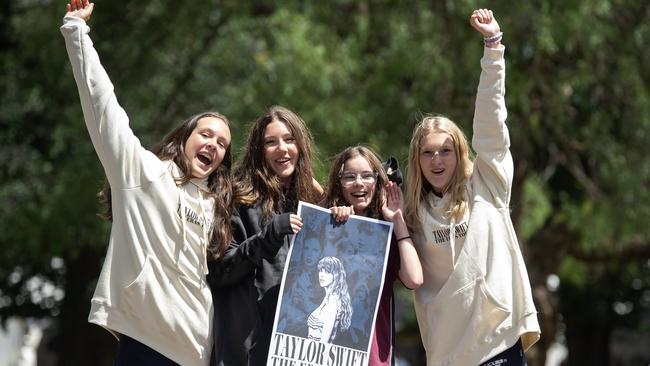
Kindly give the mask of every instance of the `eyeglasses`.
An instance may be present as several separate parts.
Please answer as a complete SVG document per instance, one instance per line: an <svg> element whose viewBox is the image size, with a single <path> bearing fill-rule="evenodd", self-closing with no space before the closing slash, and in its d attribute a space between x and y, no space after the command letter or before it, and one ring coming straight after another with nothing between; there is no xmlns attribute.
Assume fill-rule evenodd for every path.
<svg viewBox="0 0 650 366"><path fill-rule="evenodd" d="M345 186L351 185L355 183L359 177L361 182L366 184L370 184L376 181L378 173L376 172L364 172L360 173L348 172L343 172L340 176L341 184Z"/></svg>

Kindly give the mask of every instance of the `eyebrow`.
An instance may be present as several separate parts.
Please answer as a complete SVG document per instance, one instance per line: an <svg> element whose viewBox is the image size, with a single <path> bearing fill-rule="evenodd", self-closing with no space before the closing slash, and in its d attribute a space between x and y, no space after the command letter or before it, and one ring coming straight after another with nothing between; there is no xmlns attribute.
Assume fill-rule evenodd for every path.
<svg viewBox="0 0 650 366"><path fill-rule="evenodd" d="M422 150L428 150L438 148L453 148L455 144L451 143L444 143L441 145L423 145L419 148Z"/></svg>
<svg viewBox="0 0 650 366"><path fill-rule="evenodd" d="M357 174L370 173L374 173L374 170L367 170L359 171L345 170L340 174Z"/></svg>

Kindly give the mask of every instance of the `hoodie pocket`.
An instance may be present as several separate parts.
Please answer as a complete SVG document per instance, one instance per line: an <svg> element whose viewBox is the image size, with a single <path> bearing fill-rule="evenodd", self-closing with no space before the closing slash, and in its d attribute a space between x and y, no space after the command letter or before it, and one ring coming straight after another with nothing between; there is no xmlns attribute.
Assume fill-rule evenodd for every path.
<svg viewBox="0 0 650 366"><path fill-rule="evenodd" d="M161 277L156 275L156 271L152 268L152 258L147 256L140 271L134 280L125 287L123 291L122 306L124 312L132 319L138 319L138 321L143 327L151 329L152 333L164 331L166 327L161 314L165 304L163 304L165 296L164 291L161 287Z"/></svg>
<svg viewBox="0 0 650 366"><path fill-rule="evenodd" d="M435 359L452 361L456 356L469 351L483 344L491 341L493 336L503 328L503 323L512 312L492 295L483 277L478 277L461 288L450 294L439 293L435 300L428 304L426 308L426 314L430 343L427 347L427 351Z"/></svg>
<svg viewBox="0 0 650 366"><path fill-rule="evenodd" d="M166 272L158 261L154 258L147 256L143 264L143 268L134 280L123 289L122 310L126 317L134 323L131 327L136 328L142 335L156 344L162 345L167 344L177 350L184 349L188 352L195 350L200 353L206 348L209 335L210 310L207 305L203 303L184 284L175 274Z"/></svg>

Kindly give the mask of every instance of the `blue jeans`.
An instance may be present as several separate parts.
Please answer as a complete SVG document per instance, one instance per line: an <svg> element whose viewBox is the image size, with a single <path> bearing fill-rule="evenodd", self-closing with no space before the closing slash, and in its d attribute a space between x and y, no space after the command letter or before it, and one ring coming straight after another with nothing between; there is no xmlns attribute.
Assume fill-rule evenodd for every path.
<svg viewBox="0 0 650 366"><path fill-rule="evenodd" d="M483 363L478 366L527 366L527 365L523 349L521 345L521 341L518 341L515 345L495 356Z"/></svg>
<svg viewBox="0 0 650 366"><path fill-rule="evenodd" d="M134 339L120 333L119 339L118 352L113 366L176 366L179 365L144 344Z"/></svg>

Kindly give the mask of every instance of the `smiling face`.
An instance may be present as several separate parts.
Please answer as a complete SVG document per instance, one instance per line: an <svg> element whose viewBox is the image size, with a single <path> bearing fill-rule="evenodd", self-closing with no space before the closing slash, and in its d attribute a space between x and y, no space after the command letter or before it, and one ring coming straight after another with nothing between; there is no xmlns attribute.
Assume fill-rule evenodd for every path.
<svg viewBox="0 0 650 366"><path fill-rule="evenodd" d="M432 187L434 193L439 196L443 195L454 175L457 165L457 160L456 151L453 140L449 134L440 132L432 132L422 137L420 141L419 162L420 168L425 178Z"/></svg>
<svg viewBox="0 0 650 366"><path fill-rule="evenodd" d="M188 138L185 143L184 152L185 156L190 163L192 177L202 179L206 178L217 169L223 160L231 141L231 137L230 130L226 122L221 119L214 117L204 117L197 122L196 126Z"/></svg>
<svg viewBox="0 0 650 366"><path fill-rule="evenodd" d="M349 159L344 163L342 173L340 174L341 192L345 200L354 207L354 211L356 215L366 215L367 210L375 194L375 190L377 173L374 172L370 164L364 157L358 155Z"/></svg>
<svg viewBox="0 0 650 366"><path fill-rule="evenodd" d="M273 121L266 126L264 133L264 155L265 161L268 166L278 177L284 186L288 187L296 167L299 154L297 143L295 138L289 129L284 123L277 121Z"/></svg>

